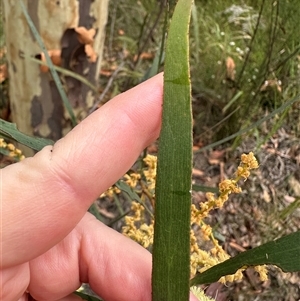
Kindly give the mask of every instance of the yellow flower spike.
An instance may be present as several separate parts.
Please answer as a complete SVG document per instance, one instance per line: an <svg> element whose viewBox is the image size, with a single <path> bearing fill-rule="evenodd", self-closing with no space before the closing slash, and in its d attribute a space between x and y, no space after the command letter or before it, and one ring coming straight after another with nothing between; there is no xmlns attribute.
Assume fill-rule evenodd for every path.
<svg viewBox="0 0 300 301"><path fill-rule="evenodd" d="M241 159L242 163L246 165L249 169L256 169L260 166L259 165L256 158L255 157L253 153L254 152L250 152L247 156L247 154L242 154Z"/></svg>
<svg viewBox="0 0 300 301"><path fill-rule="evenodd" d="M15 157L15 152L11 151L12 152L9 152L8 156L11 157Z"/></svg>
<svg viewBox="0 0 300 301"><path fill-rule="evenodd" d="M152 155L149 155L149 154L143 159L144 163L145 161L146 167L143 171L143 173L146 179L149 192L150 191L154 191L155 187L156 175L157 157Z"/></svg>
<svg viewBox="0 0 300 301"><path fill-rule="evenodd" d="M15 147L12 143L8 143L10 144L7 144L7 149L11 151L15 151Z"/></svg>
<svg viewBox="0 0 300 301"><path fill-rule="evenodd" d="M6 144L7 145L3 138L1 138L0 141L0 147L2 148L6 148Z"/></svg>
<svg viewBox="0 0 300 301"><path fill-rule="evenodd" d="M199 288L200 287L192 286L190 290L199 301L214 301L216 300L212 298L205 295L204 291Z"/></svg>
<svg viewBox="0 0 300 301"><path fill-rule="evenodd" d="M210 237L212 233L212 229L209 225L203 224L201 227L201 232L203 236L203 239L209 241L210 239Z"/></svg>
<svg viewBox="0 0 300 301"><path fill-rule="evenodd" d="M219 185L219 189L221 194L224 193L239 193L241 192L241 188L238 186L236 181L234 180L228 180L230 179L222 181Z"/></svg>
<svg viewBox="0 0 300 301"><path fill-rule="evenodd" d="M140 174L134 173L129 174L131 175L126 174L124 175L125 181L131 188L135 188L137 185L138 181L140 178L141 177Z"/></svg>
<svg viewBox="0 0 300 301"><path fill-rule="evenodd" d="M15 149L15 154L17 155L21 155L22 153L20 149Z"/></svg>
<svg viewBox="0 0 300 301"><path fill-rule="evenodd" d="M201 212L203 213L203 212L211 210L210 209L210 208L207 203L200 203Z"/></svg>
<svg viewBox="0 0 300 301"><path fill-rule="evenodd" d="M267 281L268 279L268 273L267 269L265 265L261 265L259 266L255 266L254 268L257 273L258 271L259 276L261 281Z"/></svg>
<svg viewBox="0 0 300 301"><path fill-rule="evenodd" d="M219 189L220 193L223 193L229 190L229 185L230 187L231 180L224 180L220 183L219 184Z"/></svg>
<svg viewBox="0 0 300 301"><path fill-rule="evenodd" d="M224 204L228 199L228 194L224 195L223 195L218 198L215 203L216 208L222 208Z"/></svg>
<svg viewBox="0 0 300 301"><path fill-rule="evenodd" d="M196 205L191 204L191 226L198 225L203 235L203 238L209 240L213 243L213 247L209 251L205 251L199 248L197 237L193 229L191 229L190 236L190 251L191 255L190 259L191 277L198 272L203 272L213 266L230 258L229 256L214 237L212 233L211 227L203 222L205 217L207 217L210 211L217 208L222 208L231 193L240 193L242 189L238 186L238 182L241 178L245 180L249 177L251 169L258 168L258 164L256 159L252 152L241 156L241 163L237 169L235 177L231 179L226 179L219 184L219 190L220 192L218 197L212 193L206 193L207 201L199 204L200 209L197 209ZM122 230L123 234L131 238L136 241L141 245L146 248L150 247L153 243L153 229L154 221L152 220L150 225L144 224L144 208L140 203L132 202L132 206L133 216L125 218L125 224ZM156 170L156 162L157 158L155 156L147 155L144 160L146 166L142 172L147 182L147 190L150 194L142 194L141 199L153 197L151 190L155 188ZM218 280L224 283L241 280L243 276L244 267L232 275L225 276ZM262 280L267 279L267 272L264 266L255 268ZM137 178L134 173L124 178L134 182Z"/></svg>
<svg viewBox="0 0 300 301"><path fill-rule="evenodd" d="M21 150L16 148L12 143L6 143L2 137L0 140L0 148L5 149L9 151L8 156L19 160L20 161L24 159L25 157L26 156L22 155L22 151Z"/></svg>
<svg viewBox="0 0 300 301"><path fill-rule="evenodd" d="M250 173L251 172L247 169L243 167L239 166L237 172L237 176L245 179L245 180L249 177Z"/></svg>
<svg viewBox="0 0 300 301"><path fill-rule="evenodd" d="M143 160L148 167L152 170L156 169L154 170L156 170L157 161L157 157L152 155L147 154L147 155Z"/></svg>
<svg viewBox="0 0 300 301"><path fill-rule="evenodd" d="M208 192L206 193L206 197L208 201L209 202L215 202L215 197L214 193L210 192Z"/></svg>

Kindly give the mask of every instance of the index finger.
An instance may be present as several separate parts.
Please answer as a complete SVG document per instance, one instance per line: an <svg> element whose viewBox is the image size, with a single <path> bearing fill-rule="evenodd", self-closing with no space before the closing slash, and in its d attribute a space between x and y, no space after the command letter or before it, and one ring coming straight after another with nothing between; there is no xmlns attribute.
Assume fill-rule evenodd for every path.
<svg viewBox="0 0 300 301"><path fill-rule="evenodd" d="M93 200L123 175L132 165L142 150L159 136L161 120L162 88L162 74L116 97L84 120L65 137L51 146L46 147L32 158L28 158L1 171L2 195L1 211L2 267L7 267L27 261L45 252L64 238L75 226L81 219Z"/></svg>

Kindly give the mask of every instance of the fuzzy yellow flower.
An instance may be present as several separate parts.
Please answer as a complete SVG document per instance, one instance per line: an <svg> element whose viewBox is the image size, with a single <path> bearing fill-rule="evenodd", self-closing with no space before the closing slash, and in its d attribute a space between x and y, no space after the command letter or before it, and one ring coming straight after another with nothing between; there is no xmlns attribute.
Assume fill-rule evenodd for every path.
<svg viewBox="0 0 300 301"><path fill-rule="evenodd" d="M200 287L192 286L190 290L199 301L214 301L216 300L212 298L205 295L204 291L199 288Z"/></svg>
<svg viewBox="0 0 300 301"><path fill-rule="evenodd" d="M148 188L149 191L153 191L153 193L155 189L156 177L157 157L152 155L149 155L149 154L143 159L144 163L145 161L146 167L143 171L143 173L146 179Z"/></svg>
<svg viewBox="0 0 300 301"><path fill-rule="evenodd" d="M24 157L26 156L22 155L22 151L21 150L17 148L11 143L6 143L3 138L0 138L0 148L5 149L8 151L9 151L8 156L17 159L19 161L21 161L26 158Z"/></svg>
<svg viewBox="0 0 300 301"><path fill-rule="evenodd" d="M130 174L126 174L124 175L125 181L131 188L135 188L137 185L137 184L141 177L141 175L137 173L132 173L129 175Z"/></svg>
<svg viewBox="0 0 300 301"><path fill-rule="evenodd" d="M212 210L223 207L224 203L228 200L230 194L234 193L238 194L242 191L238 184L239 180L248 178L250 174L250 170L258 167L257 160L252 153L242 155L241 161L234 178L223 180L219 185L219 196L209 192L206 193L206 201L199 204L199 210L194 203L191 206L190 256L190 262L191 278L198 272L201 273L214 266L230 258L230 257L220 245L218 241L214 237L211 226L205 223L204 220ZM153 243L154 221L152 218L148 224L145 221L144 208L142 204L133 201L131 209L134 215L125 217L125 224L122 230L123 234L133 239L146 248L151 247ZM144 200L146 195L150 201L154 199L154 192L156 176L156 166L157 160L155 156L148 155L143 159L146 166L143 171L147 184L146 191L142 186L141 199ZM219 281L224 283L235 281L242 279L244 267L232 275L228 275L220 278ZM256 267L256 270L259 274L261 279L267 279L267 273L265 267ZM206 241L210 241L210 249L204 250L199 247L198 240ZM203 299L203 295L200 290L200 300L211 300L209 299ZM129 178L132 175L124 177L129 181L135 182ZM153 207L156 204L152 203Z"/></svg>
<svg viewBox="0 0 300 301"><path fill-rule="evenodd" d="M237 177L240 178L244 178L245 180L249 177L250 173L250 170L255 169L257 169L259 166L257 160L252 152L248 153L250 154L242 154L241 159L241 163L237 171Z"/></svg>

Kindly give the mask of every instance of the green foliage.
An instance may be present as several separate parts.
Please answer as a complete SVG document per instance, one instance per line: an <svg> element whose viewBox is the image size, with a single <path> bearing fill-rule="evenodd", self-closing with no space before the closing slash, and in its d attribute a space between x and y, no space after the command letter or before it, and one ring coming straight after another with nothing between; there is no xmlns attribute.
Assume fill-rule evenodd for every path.
<svg viewBox="0 0 300 301"><path fill-rule="evenodd" d="M192 279L190 284L191 286L199 284L213 283L223 276L233 274L240 268L265 264L270 264L278 266L285 272L291 272L300 271L300 231L288 235L255 248L239 254L237 256L217 265L202 273L197 275Z"/></svg>
<svg viewBox="0 0 300 301"><path fill-rule="evenodd" d="M104 301L93 296L91 296L87 294L80 292L77 291L73 293L77 295L84 300L91 301Z"/></svg>
<svg viewBox="0 0 300 301"><path fill-rule="evenodd" d="M0 5L0 52L3 49L5 42L4 30L3 19L3 2L1 2ZM0 65L3 61L3 56L2 58L3 53L0 57Z"/></svg>
<svg viewBox="0 0 300 301"><path fill-rule="evenodd" d="M199 30L201 37L199 43L192 34L191 41L191 70L194 94L199 108L195 111L196 125L196 134L204 141L223 138L237 131L243 126L249 125L265 112L271 111L278 108L288 99L297 95L299 70L298 59L300 34L298 16L300 12L299 5L294 1L278 1L274 3L269 1L244 1L240 3L232 4L232 1L196 1L197 11L199 18ZM233 65L228 66L228 58L232 59ZM203 135L203 128L212 128ZM202 108L206 110L206 114L202 114Z"/></svg>
<svg viewBox="0 0 300 301"><path fill-rule="evenodd" d="M300 8L296 0L271 2L263 0L257 1L249 0L234 4L228 0L223 1L219 0L210 1L196 0L192 12L190 47L191 47L191 75L193 86L193 97L194 131L196 140L200 141L206 145L224 138L243 129L264 116L298 94L299 63L300 31L298 19ZM152 72L161 64L150 60L141 59L141 55L144 51L149 54L158 55L161 49L165 30L164 23L164 1L143 1L139 1L137 6L135 0L121 0L111 8L111 12L108 29L108 47L109 59L123 63L122 68L112 85L113 94L125 90L148 77L150 67L154 65ZM268 124L273 124L273 132L283 123L286 118L276 119L272 117ZM234 62L234 66L231 70L225 65L228 57ZM117 31L121 29L125 31L121 37ZM236 138L242 139L239 133ZM241 141L237 140L234 146ZM286 112L287 116L290 106Z"/></svg>
<svg viewBox="0 0 300 301"><path fill-rule="evenodd" d="M266 116L253 123L247 127L242 129L237 132L226 137L201 148L198 152L203 152L209 149L211 149L233 139L242 135L248 133L252 130L258 128L265 122L276 116L278 114L282 113L284 114L286 110L292 106L292 105L300 100L300 94L295 97L282 104L278 109L274 110Z"/></svg>
<svg viewBox="0 0 300 301"><path fill-rule="evenodd" d="M298 94L300 34L298 17L300 7L297 0L271 2L267 1L244 1L244 4L232 5L232 1L213 1L197 0L192 11L193 21L191 25L191 69L193 84L193 94L200 109L195 111L196 133L202 139L208 141L222 139L202 150L214 147L246 133L279 114L286 113L289 108L299 100ZM187 252L188 243L187 228L188 213L187 208L190 187L191 151L191 126L189 98L190 87L188 77L186 29L180 17L174 32L170 29L165 71L165 77L163 129L160 143L159 171L157 192L156 225L161 227L155 234L153 282L154 286L154 300L187 300L188 287ZM164 9L163 0L158 7L156 0L137 2L132 0L122 0L112 4L107 40L107 51L111 57L117 57L124 65L114 83L112 95L128 88L149 74L154 74L160 65L163 55L162 51L165 31L163 15ZM229 273L234 273L239 267L261 264L274 264L286 271L299 271L299 231L241 254L195 277L191 284L210 283ZM36 150L53 143L44 139L28 137L18 131L16 127L1 120L0 127L2 136L11 138ZM145 62L140 58L144 50L156 54L154 69L151 61ZM140 199L134 192L120 182L116 185L133 199ZM203 136L203 127L214 127L215 137L209 132L208 138ZM232 74L226 64L227 57L233 58L234 66ZM299 204L298 200L281 213L285 216ZM78 293L85 300L98 300L93 297ZM274 85L265 84L265 80L275 80ZM259 115L270 111L266 117L260 119ZM203 191L203 187L194 186L193 189ZM185 232L183 236L179 234L181 226ZM121 29L125 29L125 34L117 34ZM181 32L183 39L176 39ZM137 53L137 60L132 58ZM247 126L240 130L242 124ZM274 129L281 124L276 123ZM191 2L185 1L186 6Z"/></svg>
<svg viewBox="0 0 300 301"><path fill-rule="evenodd" d="M154 236L153 251L152 296L153 301L189 300L190 254L190 217L191 195L192 149L191 89L190 84L188 35L189 23L192 0L178 0L170 25L166 47L165 69L164 76L164 94L162 124L159 145L156 188Z"/></svg>
<svg viewBox="0 0 300 301"><path fill-rule="evenodd" d="M17 129L16 124L10 123L2 119L0 119L0 137L2 137L12 139L24 145L33 149L34 150L38 151L40 150L47 145L52 145L55 143L54 142L48 139L36 137L31 137L21 132Z"/></svg>
<svg viewBox="0 0 300 301"><path fill-rule="evenodd" d="M121 0L116 2L110 1L110 11L107 29L107 38L106 49L104 54L108 63L104 68L110 69L114 66L122 66L118 73L114 78L111 89L113 91L113 95L126 90L149 77L149 73L153 74L158 72L158 67L163 59L163 53L166 28L166 10L165 1L149 0L138 1L132 0ZM156 60L153 64L153 59L156 54ZM142 58L146 54L150 58Z"/></svg>

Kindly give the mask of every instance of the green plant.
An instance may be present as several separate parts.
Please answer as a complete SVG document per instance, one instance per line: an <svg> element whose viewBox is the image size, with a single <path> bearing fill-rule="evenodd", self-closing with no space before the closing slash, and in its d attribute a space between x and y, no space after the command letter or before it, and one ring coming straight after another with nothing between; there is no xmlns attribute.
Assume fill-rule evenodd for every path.
<svg viewBox="0 0 300 301"><path fill-rule="evenodd" d="M191 183L190 179L191 169L191 128L192 124L190 108L190 91L187 43L187 22L190 2L180 0L171 26L167 49L165 84L165 104L163 122L163 130L159 163L160 181L158 190L161 195L160 205L156 209L158 213L159 223L162 228L156 233L157 248L154 252L158 261L162 253L164 261L159 263L163 269L167 266L167 273L156 270L153 275L155 283L161 279L162 283L167 283L167 287L158 283L154 299L160 300L161 295L166 297L162 300L173 300L180 295L186 301L188 297L189 271L187 256L188 244L187 228L190 219L188 207L190 200ZM290 235L242 254L201 274L192 280L191 284L207 283L213 281L246 265L252 265L270 263L280 266L286 271L300 270L299 265L291 260L299 255L299 231ZM33 142L31 146L37 150L41 149L44 144L50 142L28 139ZM18 140L24 136L11 134L12 129L5 125L4 133ZM181 32L185 45L177 42L177 30ZM170 168L174 163L178 168L178 172L173 176L174 171ZM175 241L175 248L172 248L173 240L177 240L177 236L184 239ZM184 27L181 27L183 15L186 22ZM95 298L80 295L88 300L92 300ZM178 123L179 116L181 116L182 123ZM184 215L180 211L184 205ZM180 251L181 243L185 247ZM167 247L162 245L167 242ZM176 60L172 59L176 54ZM185 102L181 107L181 101ZM183 142L182 136L186 136ZM169 203L169 197L173 200Z"/></svg>
<svg viewBox="0 0 300 301"><path fill-rule="evenodd" d="M294 10L299 8L295 1L284 1L273 3L266 1L249 1L238 4L232 4L232 1L196 1L197 11L200 20L197 26L202 38L198 42L192 31L191 40L192 55L191 60L191 70L195 100L194 104L195 128L197 139L205 143L212 140L219 140L234 133L256 121L264 114L278 108L296 94L285 97L291 89L295 91L294 81L297 77L295 70L299 48L299 38L298 21L294 18L297 14ZM283 121L273 119L274 128L279 127ZM211 114L202 114L204 108ZM240 138L235 145L240 142Z"/></svg>

